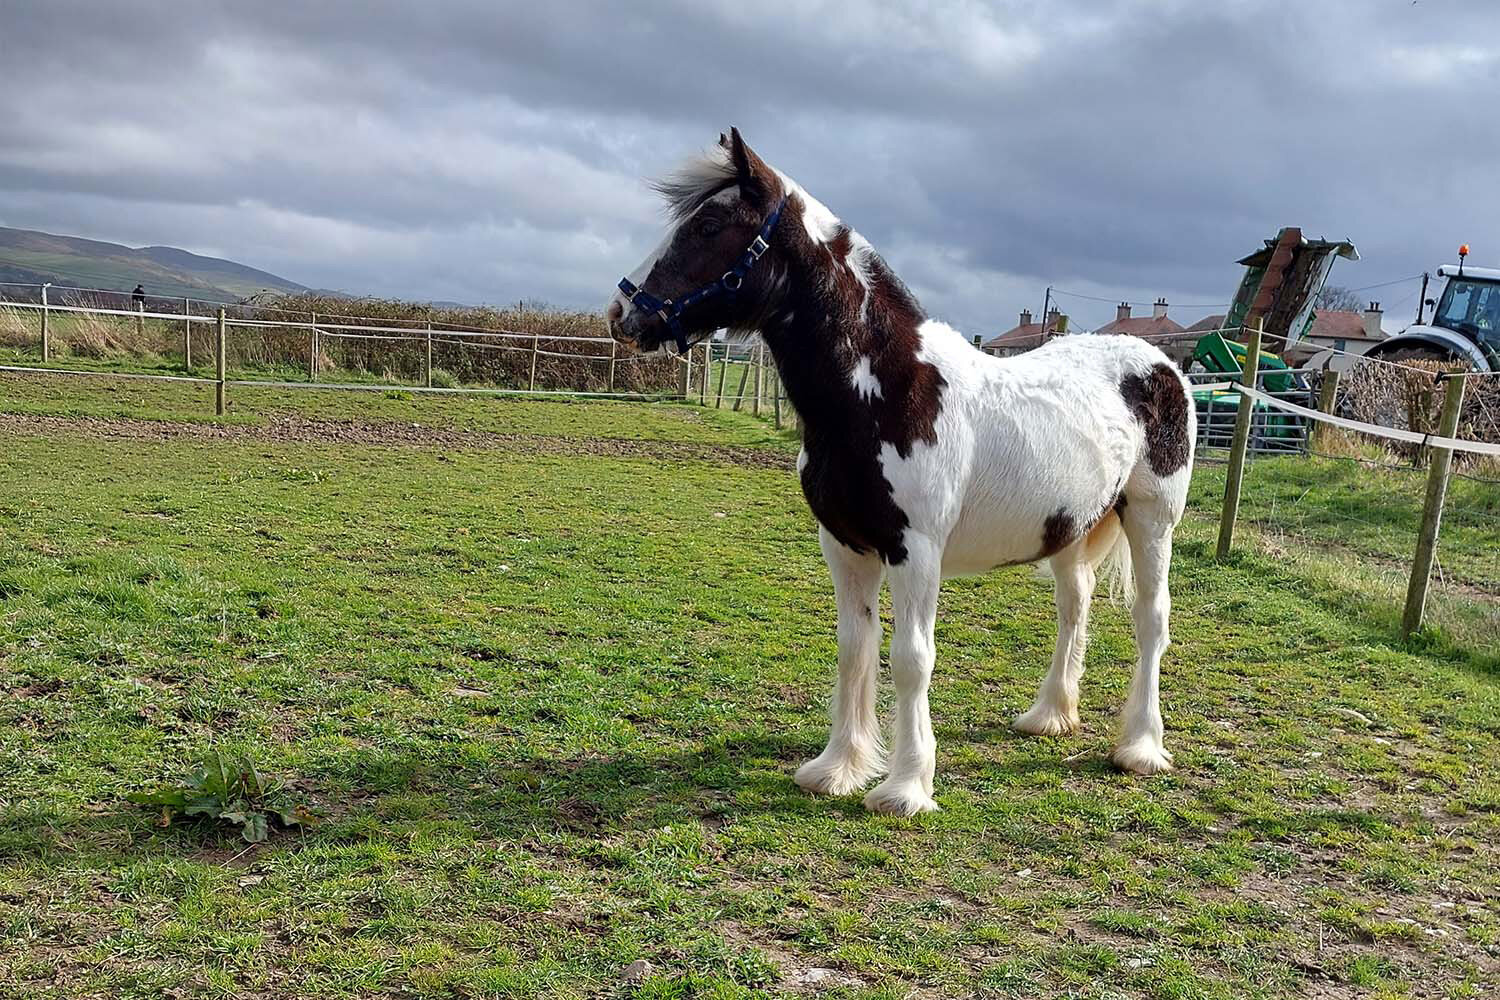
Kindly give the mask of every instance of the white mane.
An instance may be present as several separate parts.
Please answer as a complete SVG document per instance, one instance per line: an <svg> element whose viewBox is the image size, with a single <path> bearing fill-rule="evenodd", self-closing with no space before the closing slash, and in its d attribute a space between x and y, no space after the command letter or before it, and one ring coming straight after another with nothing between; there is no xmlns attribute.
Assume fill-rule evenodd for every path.
<svg viewBox="0 0 1500 1000"><path fill-rule="evenodd" d="M720 147L716 148L690 160L665 177L654 182L652 186L666 201L671 217L678 222L689 217L711 197L735 183L737 174L728 151Z"/></svg>
<svg viewBox="0 0 1500 1000"><path fill-rule="evenodd" d="M689 217L711 198L735 183L737 173L728 150L722 147L714 148L691 159L665 177L653 183L653 187L665 200L672 218L679 222ZM826 243L834 237L843 225L837 216L821 202L812 196L799 184L780 170L775 170L787 194L797 194L804 207L802 221L810 237L817 243ZM860 257L870 246L860 238L856 243L863 243Z"/></svg>
<svg viewBox="0 0 1500 1000"><path fill-rule="evenodd" d="M688 160L676 170L654 183L653 187L666 201L669 215L675 225L679 225L700 209L706 202L735 187L737 172L728 149L719 146ZM877 256L871 244L857 232L846 226L830 209L782 171L774 169L787 195L796 194L802 206L801 223L814 244L829 244L840 232L847 231L850 238L849 248L841 264L851 272L865 293L860 312L862 319L866 318L872 284L872 262ZM648 258L647 270L655 258Z"/></svg>

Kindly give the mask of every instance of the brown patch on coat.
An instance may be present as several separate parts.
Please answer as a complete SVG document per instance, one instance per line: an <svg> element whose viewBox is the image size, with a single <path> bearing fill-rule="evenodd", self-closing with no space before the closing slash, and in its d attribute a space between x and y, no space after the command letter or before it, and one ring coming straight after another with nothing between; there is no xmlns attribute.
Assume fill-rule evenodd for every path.
<svg viewBox="0 0 1500 1000"><path fill-rule="evenodd" d="M682 293L723 273L785 194L785 208L768 241L770 246L737 295L711 298L682 317L689 342L720 326L760 333L774 356L786 393L801 419L807 461L801 476L803 491L817 520L843 545L860 552L876 551L891 565L905 561L904 534L910 519L895 501L879 460L887 444L902 458L909 458L917 441L934 444L945 382L937 367L918 358L925 315L913 295L878 256L841 224L824 239L815 239L804 224L805 201L732 130L725 143L741 197L730 210L709 209L727 216L723 230L713 240L682 233L658 261L644 287L660 298ZM865 397L853 386L850 376L863 359L880 385L880 395ZM649 325L638 341L647 348L667 336L663 324ZM685 208L700 204L701 192L686 192Z"/></svg>
<svg viewBox="0 0 1500 1000"><path fill-rule="evenodd" d="M1169 364L1158 362L1143 375L1131 373L1124 376L1119 384L1122 397L1144 429L1147 448L1147 458L1152 471L1159 476L1167 476L1183 468L1188 462L1191 447L1188 396L1176 371Z"/></svg>
<svg viewBox="0 0 1500 1000"><path fill-rule="evenodd" d="M1042 549L1039 558L1045 558L1055 554L1073 543L1078 537L1076 522L1072 515L1062 508L1047 517L1043 527Z"/></svg>
<svg viewBox="0 0 1500 1000"><path fill-rule="evenodd" d="M872 251L866 260L869 293L854 273L852 234L842 226L826 243L814 244L802 224L803 201L793 194L778 232L794 261L787 295L781 308L793 321L762 327L790 397L801 418L808 461L801 476L804 493L817 519L839 542L856 551L876 551L892 566L905 561L904 533L910 520L896 503L880 464L881 449L889 444L901 458L909 458L916 442L937 443L936 423L946 382L935 366L917 358L922 344L918 330L925 316L913 295ZM864 396L852 386L851 374L863 359L880 386L879 395Z"/></svg>
<svg viewBox="0 0 1500 1000"><path fill-rule="evenodd" d="M779 293L757 310L756 324L774 355L787 394L801 419L807 461L801 477L803 492L817 520L842 544L858 552L876 551L889 565L905 562L904 534L910 519L894 501L892 488L880 465L881 450L889 444L901 458L909 458L916 442L937 443L936 423L946 382L935 366L916 357L921 349L919 327L927 318L915 298L873 250L862 255L869 290L856 274L856 243L853 232L841 224L825 241L814 241L802 222L806 202L793 191L772 240L774 260L771 283ZM850 376L863 359L880 386L879 396L863 396L853 385Z"/></svg>
<svg viewBox="0 0 1500 1000"><path fill-rule="evenodd" d="M1043 526L1042 548L1036 559L1048 558L1082 539L1086 547L1094 545L1099 534L1106 529L1111 516L1119 517L1123 523L1123 511L1127 502L1122 492L1116 492L1114 496L1103 504L1100 509L1080 526L1076 518L1065 509L1060 508L1046 519Z"/></svg>

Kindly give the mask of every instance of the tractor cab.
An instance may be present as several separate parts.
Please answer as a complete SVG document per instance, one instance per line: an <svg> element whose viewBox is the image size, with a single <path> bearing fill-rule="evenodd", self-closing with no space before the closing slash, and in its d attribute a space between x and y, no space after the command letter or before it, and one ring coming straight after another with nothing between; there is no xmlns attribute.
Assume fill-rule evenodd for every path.
<svg viewBox="0 0 1500 1000"><path fill-rule="evenodd" d="M1459 265L1443 265L1436 273L1447 281L1437 300L1425 299L1419 308L1417 322L1369 351L1366 356L1393 360L1429 358L1442 361L1462 361L1477 371L1500 371L1500 269L1466 266L1463 261L1469 249L1466 245L1460 248ZM1423 322L1426 307L1433 307L1431 321Z"/></svg>
<svg viewBox="0 0 1500 1000"><path fill-rule="evenodd" d="M1470 268L1460 276L1456 270L1445 266L1439 269L1439 274L1449 279L1435 307L1431 325L1462 334L1473 340L1489 345L1492 349L1500 348L1500 270Z"/></svg>

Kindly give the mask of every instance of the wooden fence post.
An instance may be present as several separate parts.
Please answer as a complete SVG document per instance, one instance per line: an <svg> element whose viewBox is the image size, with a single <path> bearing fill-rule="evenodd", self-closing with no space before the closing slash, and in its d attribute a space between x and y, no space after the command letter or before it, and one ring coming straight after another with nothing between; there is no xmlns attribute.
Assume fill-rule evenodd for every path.
<svg viewBox="0 0 1500 1000"><path fill-rule="evenodd" d="M1323 380L1320 388L1319 403L1318 408L1320 412L1332 415L1336 404L1337 389L1340 377L1339 371L1328 370L1324 372ZM1315 433L1318 447L1326 447L1326 438L1331 430L1329 426L1316 422L1313 427L1309 427L1309 445Z"/></svg>
<svg viewBox="0 0 1500 1000"><path fill-rule="evenodd" d="M431 321L426 323L426 332L424 378L425 387L432 388L433 353L433 338Z"/></svg>
<svg viewBox="0 0 1500 1000"><path fill-rule="evenodd" d="M310 383L316 381L318 375L319 333L318 334L316 311L310 313L310 351L308 369L308 375Z"/></svg>
<svg viewBox="0 0 1500 1000"><path fill-rule="evenodd" d="M41 327L42 349L42 360L46 363L50 358L50 336L49 315L47 290L51 283L44 283L41 287Z"/></svg>
<svg viewBox="0 0 1500 1000"><path fill-rule="evenodd" d="M539 333L534 332L531 349L530 366L530 372L528 386L528 391L535 391L537 365L539 346Z"/></svg>
<svg viewBox="0 0 1500 1000"><path fill-rule="evenodd" d="M1421 627L1431 572L1435 557L1442 512L1450 476L1453 451L1449 448L1430 448L1431 460L1422 517L1402 621L1402 636L1409 636ZM1451 438L1456 435L1465 387L1465 377L1461 374L1452 374L1444 378L1446 385L1438 435Z"/></svg>
<svg viewBox="0 0 1500 1000"><path fill-rule="evenodd" d="M615 385L616 362L617 354L617 342L612 338L610 344L610 351L607 384L607 392L613 393Z"/></svg>
<svg viewBox="0 0 1500 1000"><path fill-rule="evenodd" d="M1239 504L1243 473L1251 430L1254 401L1249 395L1241 393L1239 402L1231 448L1216 556L1220 560L1226 558L1230 551ZM1264 320L1258 319L1255 328L1250 331L1245 361L1239 382L1253 390L1256 386Z"/></svg>
<svg viewBox="0 0 1500 1000"><path fill-rule="evenodd" d="M137 314L135 318L136 335L138 344L143 339L144 327L144 319L143 314L145 310L145 306L144 302L136 302L136 308Z"/></svg>
<svg viewBox="0 0 1500 1000"><path fill-rule="evenodd" d="M733 411L738 412L745 398L745 393L751 366L751 359L747 359L745 363L736 393L733 405Z"/></svg>
<svg viewBox="0 0 1500 1000"><path fill-rule="evenodd" d="M724 395L724 389L729 359L729 343L726 337L724 345L724 351L723 356L720 361L720 368L719 377L716 394L716 409L721 409Z"/></svg>
<svg viewBox="0 0 1500 1000"><path fill-rule="evenodd" d="M224 308L219 308L217 318L216 382L216 414L222 416L225 412L226 335L226 312Z"/></svg>
<svg viewBox="0 0 1500 1000"><path fill-rule="evenodd" d="M753 415L760 416L764 383L765 357L765 348L763 342L755 348L756 365L755 372L754 392Z"/></svg>
<svg viewBox="0 0 1500 1000"><path fill-rule="evenodd" d="M712 337L704 341L705 352L700 389L700 406L706 406L706 400L712 365Z"/></svg>
<svg viewBox="0 0 1500 1000"><path fill-rule="evenodd" d="M184 372L191 374L191 299L185 297L183 301L184 305L183 344Z"/></svg>
<svg viewBox="0 0 1500 1000"><path fill-rule="evenodd" d="M692 382L693 354L691 348L681 354L682 369L679 375L680 381L680 390L679 394L684 402L688 400Z"/></svg>
<svg viewBox="0 0 1500 1000"><path fill-rule="evenodd" d="M782 413L781 409L782 391L782 385L778 369L774 377L772 401L773 405L774 429L780 430L782 426Z"/></svg>

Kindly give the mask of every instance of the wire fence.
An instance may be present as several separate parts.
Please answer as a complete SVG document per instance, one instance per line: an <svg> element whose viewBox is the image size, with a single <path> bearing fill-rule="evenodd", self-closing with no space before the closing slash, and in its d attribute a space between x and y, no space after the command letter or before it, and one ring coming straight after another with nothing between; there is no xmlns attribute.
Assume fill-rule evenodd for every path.
<svg viewBox="0 0 1500 1000"><path fill-rule="evenodd" d="M796 422L775 368L761 344L714 338L681 355L627 351L610 337L578 332L579 322L547 330L554 316L540 311L521 312L538 327L530 329L302 310L254 303L226 305L199 299L141 295L84 287L27 285L0 282L0 371L95 376L291 389L305 388L641 399L682 399L768 418L779 428ZM226 406L221 388L216 406Z"/></svg>

